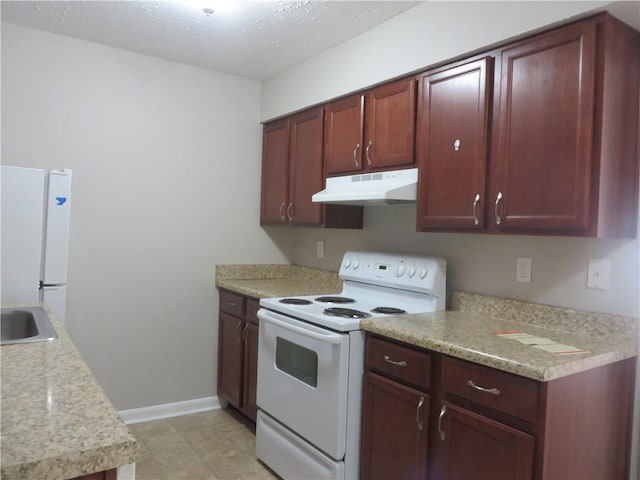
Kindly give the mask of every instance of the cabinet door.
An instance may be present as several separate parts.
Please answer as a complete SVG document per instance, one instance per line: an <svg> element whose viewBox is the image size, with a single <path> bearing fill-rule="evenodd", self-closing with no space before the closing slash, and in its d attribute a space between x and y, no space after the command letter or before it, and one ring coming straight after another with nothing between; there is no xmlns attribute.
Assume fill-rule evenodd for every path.
<svg viewBox="0 0 640 480"><path fill-rule="evenodd" d="M357 94L326 105L325 149L324 156L327 175L333 175L345 172L356 172L362 169L363 147L364 95Z"/></svg>
<svg viewBox="0 0 640 480"><path fill-rule="evenodd" d="M261 192L261 208L260 221L261 225L287 223L286 209L288 205L288 191L289 179L288 175L289 119L285 119L265 125L263 129L262 185Z"/></svg>
<svg viewBox="0 0 640 480"><path fill-rule="evenodd" d="M73 480L117 480L117 469L112 469L105 471L98 472L91 474L84 475L74 478Z"/></svg>
<svg viewBox="0 0 640 480"><path fill-rule="evenodd" d="M218 394L224 398L236 407L240 407L242 403L243 359L243 349L242 330L244 327L244 321L224 313L220 312L219 317L218 363Z"/></svg>
<svg viewBox="0 0 640 480"><path fill-rule="evenodd" d="M243 335L244 337L244 367L243 412L251 419L255 422L257 414L256 394L257 384L257 365L258 343L258 326L252 323L247 322Z"/></svg>
<svg viewBox="0 0 640 480"><path fill-rule="evenodd" d="M425 480L427 472L427 437L429 429L428 421L430 408L430 397L422 392L367 371L365 376L364 393L361 468L361 479L416 479Z"/></svg>
<svg viewBox="0 0 640 480"><path fill-rule="evenodd" d="M498 142L492 167L492 205L490 209L492 223L500 230L563 230L572 231L588 229L590 220L589 215L594 113L596 42L596 26L594 22L587 21L534 37L501 51L501 68Z"/></svg>
<svg viewBox="0 0 640 480"><path fill-rule="evenodd" d="M443 443L437 447L441 453L436 462L435 478L449 479L500 480L531 480L533 473L534 440L532 436L450 403L444 401L438 425L439 441Z"/></svg>
<svg viewBox="0 0 640 480"><path fill-rule="evenodd" d="M301 225L322 225L322 204L311 202L312 195L322 190L324 184L323 161L323 108L319 107L299 114L291 118L290 125L290 151L289 163L291 181L289 198L290 203L287 208L287 213L292 224Z"/></svg>
<svg viewBox="0 0 640 480"><path fill-rule="evenodd" d="M365 95L365 117L364 154L365 168L378 169L403 166L410 167L415 163L415 142L416 82L414 78L408 78L376 88Z"/></svg>
<svg viewBox="0 0 640 480"><path fill-rule="evenodd" d="M418 227L423 229L442 228L481 229L484 225L485 186L487 165L488 114L492 88L492 59L489 57L422 76L419 81L419 108L417 128L419 175Z"/></svg>

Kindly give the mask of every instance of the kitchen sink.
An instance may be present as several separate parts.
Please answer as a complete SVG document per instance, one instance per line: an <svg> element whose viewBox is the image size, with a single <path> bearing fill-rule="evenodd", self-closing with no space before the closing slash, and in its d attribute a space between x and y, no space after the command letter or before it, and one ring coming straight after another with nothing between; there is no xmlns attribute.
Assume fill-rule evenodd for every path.
<svg viewBox="0 0 640 480"><path fill-rule="evenodd" d="M26 307L24 308L2 308L1 312L0 327L0 344L28 343L32 342L49 341L56 339L57 335L53 326L47 314L42 307Z"/></svg>

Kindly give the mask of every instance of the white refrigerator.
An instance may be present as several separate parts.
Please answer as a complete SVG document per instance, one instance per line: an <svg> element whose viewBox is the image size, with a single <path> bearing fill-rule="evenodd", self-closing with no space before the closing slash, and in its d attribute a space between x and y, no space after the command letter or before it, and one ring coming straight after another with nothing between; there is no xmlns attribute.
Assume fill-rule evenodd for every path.
<svg viewBox="0 0 640 480"><path fill-rule="evenodd" d="M2 304L17 303L35 303L42 302L48 305L58 320L64 323L66 306L66 292L72 176L71 170L49 170L8 166L2 165L0 174L1 188L1 261L0 295Z"/></svg>

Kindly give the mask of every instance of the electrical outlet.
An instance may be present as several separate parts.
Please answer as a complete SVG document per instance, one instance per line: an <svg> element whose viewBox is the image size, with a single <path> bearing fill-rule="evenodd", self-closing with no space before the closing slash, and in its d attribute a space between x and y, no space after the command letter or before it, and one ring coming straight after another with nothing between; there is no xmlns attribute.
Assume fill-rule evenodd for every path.
<svg viewBox="0 0 640 480"><path fill-rule="evenodd" d="M532 259L529 257L518 257L516 267L516 281L518 282L531 283L531 277Z"/></svg>
<svg viewBox="0 0 640 480"><path fill-rule="evenodd" d="M611 263L609 259L602 259L590 258L587 275L587 287L592 289L605 290L609 290L610 280L610 275Z"/></svg>
<svg viewBox="0 0 640 480"><path fill-rule="evenodd" d="M317 258L324 258L324 240L319 240L317 241L316 250Z"/></svg>

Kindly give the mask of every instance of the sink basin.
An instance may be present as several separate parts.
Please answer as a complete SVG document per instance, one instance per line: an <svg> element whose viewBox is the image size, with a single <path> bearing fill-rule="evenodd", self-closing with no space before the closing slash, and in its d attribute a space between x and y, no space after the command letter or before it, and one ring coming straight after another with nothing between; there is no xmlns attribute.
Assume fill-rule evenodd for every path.
<svg viewBox="0 0 640 480"><path fill-rule="evenodd" d="M23 343L46 341L50 341L57 338L55 330L48 317L47 313L40 307L28 307L24 308L2 308L0 322L0 344Z"/></svg>

